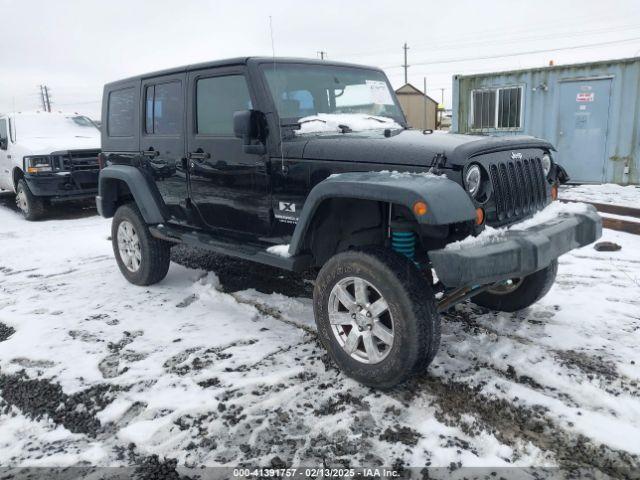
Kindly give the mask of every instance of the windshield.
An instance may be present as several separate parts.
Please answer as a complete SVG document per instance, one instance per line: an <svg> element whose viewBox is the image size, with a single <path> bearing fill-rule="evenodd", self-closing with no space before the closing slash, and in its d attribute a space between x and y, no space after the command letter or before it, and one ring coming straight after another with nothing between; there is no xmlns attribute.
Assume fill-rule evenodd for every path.
<svg viewBox="0 0 640 480"><path fill-rule="evenodd" d="M272 96L276 101L278 112L283 123L296 123L302 118L323 114L353 114L388 118L400 124L404 124L404 118L396 102L385 75L381 72L373 70L338 66L277 64L279 65L264 65L264 71ZM380 122L372 122L372 128L380 128Z"/></svg>
<svg viewBox="0 0 640 480"><path fill-rule="evenodd" d="M17 139L32 138L47 138L66 137L89 138L99 137L99 131L96 125L87 117L80 115L66 115L42 113L35 115L24 115L16 116L15 121L15 135Z"/></svg>

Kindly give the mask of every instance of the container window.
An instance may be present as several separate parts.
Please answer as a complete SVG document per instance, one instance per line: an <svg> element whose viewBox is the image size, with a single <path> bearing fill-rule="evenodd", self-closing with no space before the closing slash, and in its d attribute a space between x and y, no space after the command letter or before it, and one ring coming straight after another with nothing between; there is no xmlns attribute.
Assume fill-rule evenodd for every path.
<svg viewBox="0 0 640 480"><path fill-rule="evenodd" d="M107 133L112 137L132 137L134 133L135 88L132 87L110 92L108 104Z"/></svg>
<svg viewBox="0 0 640 480"><path fill-rule="evenodd" d="M471 93L471 130L517 129L521 128L521 118L523 89L520 85L513 87L505 87L491 89L473 90Z"/></svg>
<svg viewBox="0 0 640 480"><path fill-rule="evenodd" d="M520 128L520 117L522 97L522 87L512 87L510 88L502 88L498 90L498 120L497 129L505 128L507 129Z"/></svg>

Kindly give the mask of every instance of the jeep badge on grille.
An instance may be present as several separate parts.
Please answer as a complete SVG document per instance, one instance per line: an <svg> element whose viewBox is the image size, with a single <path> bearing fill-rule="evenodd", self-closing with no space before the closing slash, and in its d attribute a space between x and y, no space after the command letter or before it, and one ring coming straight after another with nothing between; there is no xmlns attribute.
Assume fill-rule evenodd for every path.
<svg viewBox="0 0 640 480"><path fill-rule="evenodd" d="M518 152L511 152L511 159L514 160L521 160L522 158L522 153Z"/></svg>

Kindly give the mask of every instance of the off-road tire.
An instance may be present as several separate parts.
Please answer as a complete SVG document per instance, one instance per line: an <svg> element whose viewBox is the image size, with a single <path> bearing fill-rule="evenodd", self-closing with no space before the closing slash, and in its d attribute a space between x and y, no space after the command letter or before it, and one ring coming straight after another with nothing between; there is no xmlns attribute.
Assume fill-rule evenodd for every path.
<svg viewBox="0 0 640 480"><path fill-rule="evenodd" d="M123 275L130 283L141 286L148 286L159 282L166 277L170 263L170 244L152 236L147 225L135 204L129 203L119 207L113 217L111 235L114 254L119 267ZM139 240L141 259L139 269L134 272L128 269L121 257L118 245L118 227L124 221L129 222L134 228Z"/></svg>
<svg viewBox="0 0 640 480"><path fill-rule="evenodd" d="M33 195L24 179L19 179L16 189L16 202L19 209L25 219L29 221L33 221L41 219L45 213L45 202L43 199ZM21 205L20 198L24 198L25 203Z"/></svg>
<svg viewBox="0 0 640 480"><path fill-rule="evenodd" d="M554 284L556 278L558 267L558 263L555 259L549 266L541 270L523 278L517 288L513 292L502 294L494 294L490 292L484 292L471 298L471 302L483 307L488 308L492 310L506 312L513 312L527 308L538 301L546 295Z"/></svg>
<svg viewBox="0 0 640 480"><path fill-rule="evenodd" d="M359 250L352 250L338 254L329 259L319 272L314 289L314 313L319 337L333 360L346 375L368 386L379 388L390 388L404 381L412 375L424 371L436 355L440 341L440 319L431 287L412 262L403 256L378 246ZM338 282L348 277L363 278L378 289L387 302L394 321L394 341L389 353L381 362L373 364L363 363L351 357L337 341L329 321L329 300L332 289Z"/></svg>

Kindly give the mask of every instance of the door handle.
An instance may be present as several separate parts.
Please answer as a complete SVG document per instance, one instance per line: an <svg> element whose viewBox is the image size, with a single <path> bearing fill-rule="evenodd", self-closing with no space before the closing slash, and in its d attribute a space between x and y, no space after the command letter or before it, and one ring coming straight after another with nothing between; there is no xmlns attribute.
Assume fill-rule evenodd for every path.
<svg viewBox="0 0 640 480"><path fill-rule="evenodd" d="M202 151L202 149L196 150L198 151L188 153L188 159L191 160L202 161L211 158L211 157L210 153Z"/></svg>

